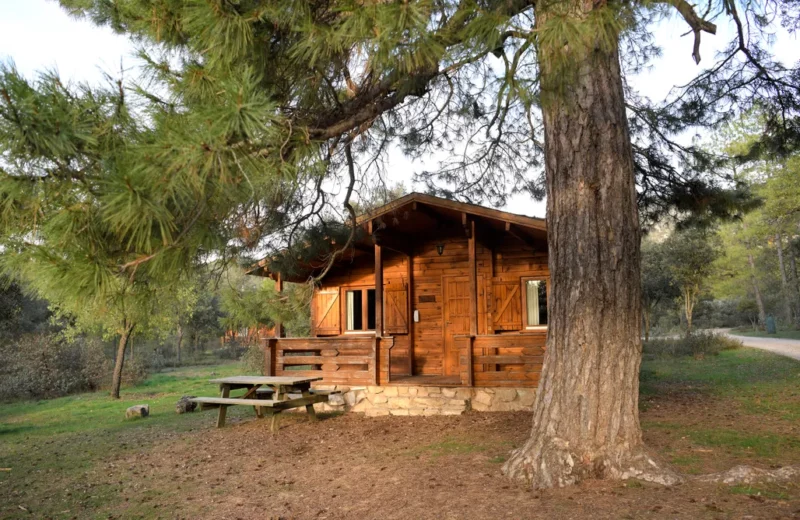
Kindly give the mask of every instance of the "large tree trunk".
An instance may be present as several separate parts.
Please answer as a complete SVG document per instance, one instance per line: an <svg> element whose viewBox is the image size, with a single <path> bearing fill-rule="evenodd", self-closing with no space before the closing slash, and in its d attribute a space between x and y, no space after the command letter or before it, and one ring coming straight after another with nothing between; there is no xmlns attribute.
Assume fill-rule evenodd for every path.
<svg viewBox="0 0 800 520"><path fill-rule="evenodd" d="M112 384L111 397L119 399L120 397L120 391L126 348L130 337L134 328L134 323L126 324L120 336L116 356L115 366L112 378Z"/></svg>
<svg viewBox="0 0 800 520"><path fill-rule="evenodd" d="M766 314L763 301L757 280L754 260L752 254L748 253L748 258L751 274L751 281L753 288L759 314L759 325L763 328L766 322Z"/></svg>
<svg viewBox="0 0 800 520"><path fill-rule="evenodd" d="M573 81L560 85L558 93L549 92L543 106L546 163L549 258L552 295L546 353L534 407L533 430L527 444L514 451L502 469L507 475L524 480L536 488L570 485L587 478L637 478L665 483L678 482L678 476L661 468L644 450L638 415L639 372L641 356L640 240L631 143L626 118L617 45L597 45L579 58ZM543 88L559 85L558 66L551 63L547 50L538 49ZM541 13L537 11L537 24L542 23Z"/></svg>
<svg viewBox="0 0 800 520"><path fill-rule="evenodd" d="M778 230L775 235L775 241L779 264L782 287L782 296L784 307L784 318L787 326L793 322L793 306L792 302L793 298L793 292L791 289L784 259L782 234Z"/></svg>

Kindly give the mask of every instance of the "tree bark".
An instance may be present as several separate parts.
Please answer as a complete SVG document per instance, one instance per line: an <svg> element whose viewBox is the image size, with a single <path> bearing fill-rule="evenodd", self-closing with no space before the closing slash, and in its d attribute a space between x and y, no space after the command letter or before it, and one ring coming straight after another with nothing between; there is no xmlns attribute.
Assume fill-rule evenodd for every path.
<svg viewBox="0 0 800 520"><path fill-rule="evenodd" d="M684 289L684 310L687 326L687 336L691 335L692 331L694 301L693 292L690 288L688 289Z"/></svg>
<svg viewBox="0 0 800 520"><path fill-rule="evenodd" d="M751 281L753 288L759 314L759 325L763 328L766 322L766 314L763 301L756 277L756 273L754 261L752 254L748 252L748 258L751 274Z"/></svg>
<svg viewBox="0 0 800 520"><path fill-rule="evenodd" d="M116 399L120 399L120 391L124 362L124 358L128 341L131 335L135 325L132 323L125 325L121 334L119 340L116 356L115 366L112 378L112 385L111 396Z"/></svg>
<svg viewBox="0 0 800 520"><path fill-rule="evenodd" d="M631 144L627 123L617 44L596 44L578 59L574 76L556 95L549 93L543 105L546 165L549 259L552 293L545 359L534 406L533 430L527 444L513 452L503 468L504 473L539 488L568 486L587 478L623 479L632 477L669 484L679 481L677 475L661 467L644 450L638 415L639 372L641 357L640 239ZM550 61L548 50L538 49L543 90L559 83L558 66ZM536 24L544 18L537 10Z"/></svg>
<svg viewBox="0 0 800 520"><path fill-rule="evenodd" d="M176 357L176 362L177 366L181 366L181 349L183 338L184 333L183 332L183 327L179 324L177 327L177 334Z"/></svg>
<svg viewBox="0 0 800 520"><path fill-rule="evenodd" d="M790 238L789 246L787 249L787 254L789 266L789 272L791 279L791 288L793 296L793 305L795 313L795 326L800 325L800 286L798 278L797 265L794 249Z"/></svg>
<svg viewBox="0 0 800 520"><path fill-rule="evenodd" d="M777 231L775 235L775 241L779 264L782 286L782 298L784 305L784 316L785 322L788 326L793 322L793 307L792 302L793 296L788 277L784 259L783 246L783 241L781 232Z"/></svg>

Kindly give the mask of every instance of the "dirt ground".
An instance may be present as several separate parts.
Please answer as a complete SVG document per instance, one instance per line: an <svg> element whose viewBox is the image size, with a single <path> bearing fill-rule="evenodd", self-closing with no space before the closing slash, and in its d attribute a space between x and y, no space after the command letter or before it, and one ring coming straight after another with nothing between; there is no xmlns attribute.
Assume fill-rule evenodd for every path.
<svg viewBox="0 0 800 520"><path fill-rule="evenodd" d="M303 414L285 414L279 433L270 434L265 421L246 418L221 430L213 429L214 413L207 413L207 428L161 438L156 448L129 451L126 455L111 459L86 473L85 486L113 486L119 494L119 501L100 517L115 518L145 517L198 519L474 519L497 518L615 519L670 518L689 519L800 518L800 483L744 488L690 482L670 488L633 481L628 483L591 481L566 489L534 492L501 476L500 469L510 450L523 442L529 433L530 413L471 413L455 417L397 417L365 418L358 414L324 416L314 424ZM774 429L780 425L743 424L747 416L729 405L706 399L701 407L691 395L676 395L648 403L642 422L677 421L688 422L723 421L739 428ZM690 439L672 436L667 429L649 428L645 440L659 456L692 458L697 464L693 471L716 471L760 459L745 452L698 448Z"/></svg>

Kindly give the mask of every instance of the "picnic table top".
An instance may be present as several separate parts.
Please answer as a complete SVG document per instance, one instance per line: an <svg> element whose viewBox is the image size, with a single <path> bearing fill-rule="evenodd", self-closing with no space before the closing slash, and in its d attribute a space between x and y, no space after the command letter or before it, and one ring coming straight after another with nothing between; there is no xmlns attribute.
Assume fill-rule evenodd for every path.
<svg viewBox="0 0 800 520"><path fill-rule="evenodd" d="M322 377L302 377L280 376L231 376L209 380L211 383L226 384L242 384L265 385L291 385L308 383L322 380Z"/></svg>

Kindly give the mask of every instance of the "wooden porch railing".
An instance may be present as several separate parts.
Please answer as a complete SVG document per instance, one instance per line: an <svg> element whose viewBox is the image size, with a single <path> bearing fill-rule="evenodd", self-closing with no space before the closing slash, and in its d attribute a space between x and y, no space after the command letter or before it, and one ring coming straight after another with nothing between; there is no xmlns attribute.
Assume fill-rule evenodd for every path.
<svg viewBox="0 0 800 520"><path fill-rule="evenodd" d="M265 362L264 371L265 375L286 375L316 377L323 377L324 384L377 385L379 380L377 356L380 339L372 336L313 338L265 338Z"/></svg>
<svg viewBox="0 0 800 520"><path fill-rule="evenodd" d="M544 357L546 333L496 335L460 336L455 338L460 354L461 381L463 385L481 387L537 387Z"/></svg>

